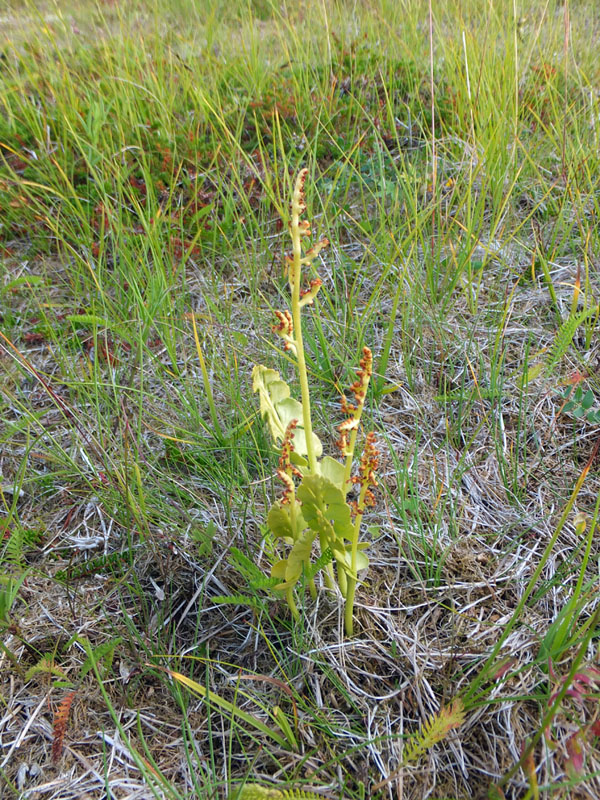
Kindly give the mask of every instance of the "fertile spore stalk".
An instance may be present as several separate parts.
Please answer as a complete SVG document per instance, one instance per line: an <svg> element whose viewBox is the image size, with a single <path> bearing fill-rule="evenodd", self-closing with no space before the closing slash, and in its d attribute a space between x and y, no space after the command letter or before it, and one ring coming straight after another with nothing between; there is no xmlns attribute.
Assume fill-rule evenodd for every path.
<svg viewBox="0 0 600 800"><path fill-rule="evenodd" d="M302 254L302 239L311 235L310 222L299 219L306 208L304 197L304 186L308 170L304 168L298 175L292 199L291 234L293 249L292 259L286 258L288 265L288 277L291 293L291 300L294 342L294 350L297 360L297 369L301 389L304 429L306 434L308 463L310 471L315 472L317 464L312 439L312 426L309 388L302 333L301 316L302 305L312 303L322 284L318 278L311 282L310 289L301 296L301 268L303 264L308 265L329 242L324 238L313 248L309 250L303 259Z"/></svg>
<svg viewBox="0 0 600 800"><path fill-rule="evenodd" d="M302 576L307 581L312 597L316 596L315 575L323 567L325 584L332 589L336 581L332 561L336 562L337 581L345 603L345 629L350 636L353 631L353 611L358 572L368 566L368 560L363 551L367 544L360 542L360 526L365 509L374 503L372 488L376 486L377 451L373 432L365 437L358 473L353 476L352 472L361 419L373 366L372 353L367 347L363 349L356 380L351 387L353 402L342 396L341 407L346 418L338 427L340 436L337 444L344 462L323 455L322 443L313 431L310 393L302 333L301 312L304 306L312 304L322 285L320 278L313 279L307 289L302 290L302 268L311 264L329 243L323 239L303 253L303 240L310 236L310 223L302 218L305 207L304 187L308 170L302 169L296 180L293 194L290 228L293 255L285 257L290 293L290 309L276 311L277 323L272 330L284 340L284 348L293 355L301 392L301 403L291 397L289 387L275 370L257 364L253 371L253 390L259 392L261 415L266 421L280 453L277 473L284 486L283 496L269 509L267 524L273 535L291 547L287 557L273 565L270 575L278 580L274 590L283 591L295 620L300 616L294 597L294 589ZM347 501L347 494L354 483L360 487L357 501ZM321 553L316 562L311 562L312 544L318 538Z"/></svg>

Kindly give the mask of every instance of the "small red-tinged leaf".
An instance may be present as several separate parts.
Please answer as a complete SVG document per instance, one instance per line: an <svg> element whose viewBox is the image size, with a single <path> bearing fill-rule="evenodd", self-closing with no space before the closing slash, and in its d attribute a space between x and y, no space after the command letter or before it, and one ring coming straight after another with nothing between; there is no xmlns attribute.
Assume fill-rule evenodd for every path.
<svg viewBox="0 0 600 800"><path fill-rule="evenodd" d="M111 342L101 342L99 341L96 349L96 353L99 361L103 361L112 366L116 365L118 363L118 359L113 351Z"/></svg>
<svg viewBox="0 0 600 800"><path fill-rule="evenodd" d="M504 677L509 670L517 663L517 659L513 657L507 657L498 662L495 670L492 675L492 680L499 680Z"/></svg>
<svg viewBox="0 0 600 800"><path fill-rule="evenodd" d="M582 705L584 698L584 694L582 693L580 685L578 683L574 683L566 692L566 696L572 697L578 705Z"/></svg>
<svg viewBox="0 0 600 800"><path fill-rule="evenodd" d="M490 784L488 791L488 800L505 800L505 795L502 789L498 786L494 784Z"/></svg>
<svg viewBox="0 0 600 800"><path fill-rule="evenodd" d="M583 671L589 680L592 685L596 685L600 684L600 669L593 666L588 666Z"/></svg>
<svg viewBox="0 0 600 800"><path fill-rule="evenodd" d="M569 777L574 778L581 775L583 771L584 761L584 755L580 737L581 731L578 731L567 739L566 746L568 757L565 764L565 768Z"/></svg>
<svg viewBox="0 0 600 800"><path fill-rule="evenodd" d="M556 750L557 746L556 742L553 740L552 735L551 726L549 723L544 729L544 738L548 747L553 750ZM551 702L548 704L551 705Z"/></svg>
<svg viewBox="0 0 600 800"><path fill-rule="evenodd" d="M564 382L565 384L570 385L576 386L588 377L587 373L585 373L578 371L573 371L569 376Z"/></svg>
<svg viewBox="0 0 600 800"><path fill-rule="evenodd" d="M45 341L46 338L44 334L37 332L33 332L31 333L24 333L22 337L25 343L34 345L36 344L40 344Z"/></svg>
<svg viewBox="0 0 600 800"><path fill-rule="evenodd" d="M523 759L522 767L529 783L530 788L534 797L538 797L538 784L535 766L533 747ZM524 742L521 749L524 754L527 747L527 742Z"/></svg>
<svg viewBox="0 0 600 800"><path fill-rule="evenodd" d="M600 719L597 719L589 728L590 733L594 736L600 736Z"/></svg>

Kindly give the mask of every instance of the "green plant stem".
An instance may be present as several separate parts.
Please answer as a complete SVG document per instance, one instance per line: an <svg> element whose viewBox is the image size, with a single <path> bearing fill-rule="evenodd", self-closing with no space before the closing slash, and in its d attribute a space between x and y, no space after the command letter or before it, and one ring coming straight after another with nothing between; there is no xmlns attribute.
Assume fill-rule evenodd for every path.
<svg viewBox="0 0 600 800"><path fill-rule="evenodd" d="M554 649L561 649L565 640L568 636L571 628L575 623L578 618L577 607L581 594L585 573L586 575L592 545L595 539L594 535L600 507L600 493L597 498L593 517L592 519L580 570L575 588L567 606L567 610L553 643Z"/></svg>
<svg viewBox="0 0 600 800"><path fill-rule="evenodd" d="M17 674L23 676L25 672L19 663L18 659L12 652L4 643L5 642L0 641L0 649L11 663Z"/></svg>
<svg viewBox="0 0 600 800"><path fill-rule="evenodd" d="M348 636L353 636L353 618L354 600L357 580L353 577L348 577L346 602L345 603L345 629Z"/></svg>
<svg viewBox="0 0 600 800"><path fill-rule="evenodd" d="M346 598L348 591L348 584L346 572L344 568L340 565L338 565L338 583L342 596Z"/></svg>
<svg viewBox="0 0 600 800"><path fill-rule="evenodd" d="M325 585L328 589L333 589L335 585L335 578L331 562L327 564L323 573ZM328 543L326 538L323 534L319 534L319 539L321 552L323 553L327 547ZM341 589L341 582L340 587Z"/></svg>
<svg viewBox="0 0 600 800"><path fill-rule="evenodd" d="M293 249L292 262L290 266L289 277L291 292L291 307L297 363L297 371L301 389L303 421L309 470L311 474L317 474L317 460L315 455L313 439L310 394L304 349L301 314L300 295L302 264L301 233L299 223L301 211L302 187L306 170L299 172L295 187L292 204L291 234ZM332 567L330 563L324 571L325 586L332 589L335 583ZM311 596L316 597L316 588L311 580ZM321 551L326 547L326 542L320 539Z"/></svg>
<svg viewBox="0 0 600 800"><path fill-rule="evenodd" d="M298 609L294 598L293 587L289 587L286 591L286 600L292 614L292 615L296 621L300 621L300 614Z"/></svg>
<svg viewBox="0 0 600 800"><path fill-rule="evenodd" d="M290 521L291 519L292 530L296 531L296 516L297 504L295 491L295 487L291 488L290 499ZM309 589L312 599L316 599L317 595L316 586L313 578L311 578L309 582ZM321 547L323 550L323 544L321 541ZM292 613L294 613L291 605ZM308 568L311 565L307 565ZM291 590L293 595L293 589Z"/></svg>
<svg viewBox="0 0 600 800"><path fill-rule="evenodd" d="M351 485L350 481L352 466L354 458L354 453L358 431L358 422L356 427L352 430L348 449L346 457L345 469L343 487L344 495L346 497ZM354 419L359 421L362 413L363 404L360 404L354 413Z"/></svg>
<svg viewBox="0 0 600 800"><path fill-rule="evenodd" d="M293 246L293 259L290 268L289 280L292 294L291 305L296 351L297 369L301 390L303 417L303 424L306 440L307 455L309 470L314 475L317 471L317 464L312 437L312 426L310 396L304 349L302 330L300 301L301 263L302 258L301 243L301 235L299 224L301 192L304 176L302 171L297 178L292 207L291 233Z"/></svg>
<svg viewBox="0 0 600 800"><path fill-rule="evenodd" d="M222 709L231 716L232 720L237 717L253 728L270 737L280 746L286 747L287 741L258 718L238 707L235 703L231 703L187 676L181 673L159 665L148 662L144 665L168 674L176 681L204 699L208 704ZM243 696L249 697L242 692ZM263 711L268 710L263 707Z"/></svg>
<svg viewBox="0 0 600 800"><path fill-rule="evenodd" d="M365 482L361 488L353 533L351 556L351 570L352 574L347 578L347 590L345 596L346 600L345 605L345 628L348 636L353 636L353 614L355 594L357 582L357 565L358 543L363 511L364 511L366 493L369 485Z"/></svg>

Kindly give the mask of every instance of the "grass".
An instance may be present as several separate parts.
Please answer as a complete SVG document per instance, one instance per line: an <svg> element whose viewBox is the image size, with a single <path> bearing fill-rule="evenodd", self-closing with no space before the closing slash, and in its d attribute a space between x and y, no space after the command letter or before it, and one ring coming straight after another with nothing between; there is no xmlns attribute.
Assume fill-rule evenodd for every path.
<svg viewBox="0 0 600 800"><path fill-rule="evenodd" d="M596 683L589 678L587 695L569 690L598 663L596 527L600 486L597 423L565 404L569 388L598 408L599 225L597 19L585 3L467 3L430 8L426 2L287 3L172 0L60 3L28 1L3 8L0 56L0 488L0 779L7 797L236 798L244 783L346 798L595 797L600 793ZM276 455L251 398L251 365L264 362L293 379L284 350L272 357L272 310L280 308L286 285L282 267L292 181L307 166L308 213L316 236L332 242L318 269L324 285L304 335L316 431L332 443L340 420L339 393L352 382L356 353L366 344L374 351L374 374L364 415L382 450L378 504L365 520L371 531L370 570L356 594L355 637L345 638L339 597L322 592L297 623L247 566L247 558L266 576L281 554L266 534L265 513L276 495ZM464 723L423 748L419 732L432 731L457 700L464 704ZM268 725L286 746L244 716Z"/></svg>

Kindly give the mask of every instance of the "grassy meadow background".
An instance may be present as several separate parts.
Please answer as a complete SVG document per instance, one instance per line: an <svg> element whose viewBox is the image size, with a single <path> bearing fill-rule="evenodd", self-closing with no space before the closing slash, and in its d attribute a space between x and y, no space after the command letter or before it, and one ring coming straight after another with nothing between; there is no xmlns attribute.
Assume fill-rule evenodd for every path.
<svg viewBox="0 0 600 800"><path fill-rule="evenodd" d="M0 790L2 798L119 800L316 797L351 800L483 798L595 798L600 795L598 621L599 408L600 182L600 18L591 2L476 0L448 3L405 0L276 2L272 0L84 0L77 2L7 2L0 6ZM292 380L289 358L271 332L275 310L286 306L283 268L293 176L307 166L307 203L315 237L332 242L314 266L325 284L304 327L316 430L332 446L340 418L340 392L352 383L361 347L372 347L375 367L364 424L375 428L381 453L377 505L365 519L371 564L357 592L354 637L345 637L340 597L323 591L314 603L306 594L300 623L294 623L284 603L259 585L280 551L265 529L265 512L278 492L277 459L250 388L253 363L265 363ZM444 709L461 709L460 723L443 730Z"/></svg>

